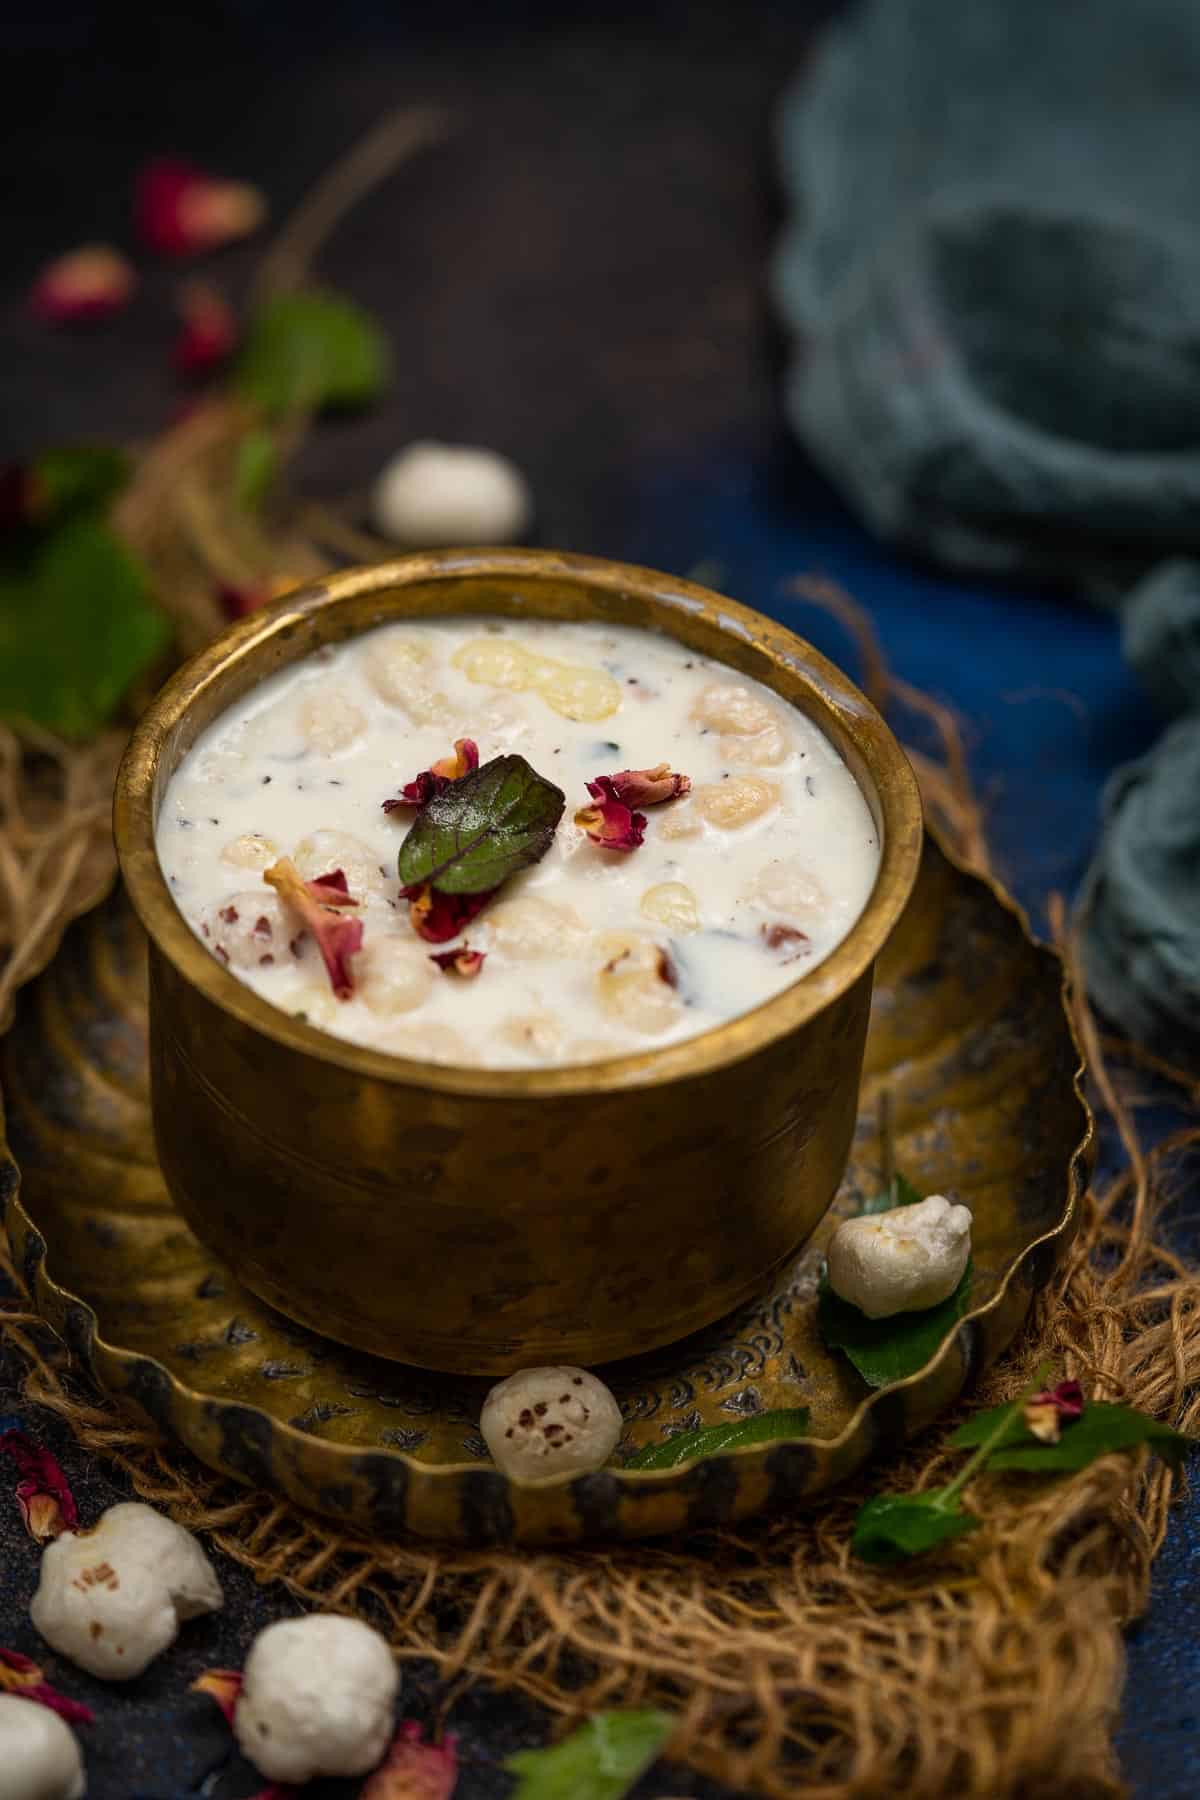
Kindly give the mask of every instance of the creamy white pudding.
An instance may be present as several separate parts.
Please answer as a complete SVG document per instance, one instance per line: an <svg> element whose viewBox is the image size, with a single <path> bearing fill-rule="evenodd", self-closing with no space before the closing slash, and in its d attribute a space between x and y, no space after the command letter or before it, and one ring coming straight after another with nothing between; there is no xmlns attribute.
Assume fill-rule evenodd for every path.
<svg viewBox="0 0 1200 1800"><path fill-rule="evenodd" d="M758 1005L811 971L845 936L866 905L879 865L878 835L862 792L826 736L767 688L659 634L608 625L475 618L391 624L314 655L262 684L202 734L169 783L156 830L159 859L183 917L230 970L274 1005L348 1041L419 1059L497 1068L600 1060L691 1037ZM459 776L473 758L453 748L462 739L477 747L480 764L515 753L565 795L565 810L542 860L507 880L455 938L426 942L420 906L402 897L397 854L420 808L384 805L436 764ZM586 785L625 772L659 773L663 765L687 779L616 783L620 794L688 790L628 808L645 816L635 848L609 848L594 837L621 822ZM339 997L295 890L341 872L314 897L362 928L344 935ZM484 960L438 965L465 943Z"/></svg>

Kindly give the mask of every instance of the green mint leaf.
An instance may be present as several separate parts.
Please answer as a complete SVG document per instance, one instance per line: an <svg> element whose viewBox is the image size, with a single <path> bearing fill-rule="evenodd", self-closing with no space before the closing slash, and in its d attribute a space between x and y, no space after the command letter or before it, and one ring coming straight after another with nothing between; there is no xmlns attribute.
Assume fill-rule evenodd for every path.
<svg viewBox="0 0 1200 1800"><path fill-rule="evenodd" d="M275 442L270 432L260 429L248 431L238 444L233 466L233 494L236 505L252 513L261 506L276 478L278 470L278 460Z"/></svg>
<svg viewBox="0 0 1200 1800"><path fill-rule="evenodd" d="M879 1388L907 1378L926 1366L968 1307L973 1270L970 1261L957 1288L945 1302L920 1312L898 1314L875 1321L834 1293L825 1274L822 1278L818 1296L818 1326L826 1347L843 1352L869 1386Z"/></svg>
<svg viewBox="0 0 1200 1800"><path fill-rule="evenodd" d="M102 522L86 514L71 519L19 555L8 555L0 565L0 718L24 719L73 739L93 734L111 718L131 684L166 646L171 634L169 623L153 604L147 578L140 563Z"/></svg>
<svg viewBox="0 0 1200 1800"><path fill-rule="evenodd" d="M876 1495L860 1509L855 1521L851 1550L863 1561L886 1566L925 1552L977 1529L981 1523L975 1516L960 1509L954 1499L946 1500L948 1489L935 1489L916 1494Z"/></svg>
<svg viewBox="0 0 1200 1800"><path fill-rule="evenodd" d="M675 1726L671 1715L646 1709L598 1713L563 1743L543 1750L519 1752L505 1760L504 1768L519 1778L510 1800L621 1800L656 1759Z"/></svg>
<svg viewBox="0 0 1200 1800"><path fill-rule="evenodd" d="M32 461L31 470L36 489L36 504L40 519L49 524L58 523L69 514L84 510L99 511L108 505L127 483L131 470L130 458L121 450L109 445L82 445L56 448L43 452Z"/></svg>
<svg viewBox="0 0 1200 1800"><path fill-rule="evenodd" d="M675 1435L663 1441L644 1445L623 1467L634 1470L653 1470L671 1468L687 1461L752 1444L803 1436L808 1429L809 1413L807 1408L767 1410L727 1424L721 1424Z"/></svg>
<svg viewBox="0 0 1200 1800"><path fill-rule="evenodd" d="M1029 1431L1019 1410L986 1462L989 1471L1019 1471L1033 1473L1061 1473L1078 1471L1106 1454L1146 1444L1173 1468L1178 1468L1194 1441L1147 1415L1121 1404L1089 1401L1079 1419L1064 1422L1058 1444L1043 1443ZM996 1408L977 1415L957 1430L949 1442L955 1448L969 1448L982 1442L987 1435L989 1419L994 1426L1004 1408Z"/></svg>
<svg viewBox="0 0 1200 1800"><path fill-rule="evenodd" d="M861 1208L861 1215L876 1214L892 1210L898 1207L919 1204L924 1198L908 1179L900 1173L895 1173L888 1188L868 1199Z"/></svg>
<svg viewBox="0 0 1200 1800"><path fill-rule="evenodd" d="M268 303L254 318L232 374L236 388L271 417L364 406L378 397L389 379L391 358L387 340L371 316L351 302L325 292L305 292L283 295Z"/></svg>
<svg viewBox="0 0 1200 1800"><path fill-rule="evenodd" d="M565 806L565 795L559 788L536 773L523 757L513 754L495 758L471 774L455 782L421 809L399 851L399 876L405 886L432 885L443 893L476 894L491 891L511 876L540 860L549 848Z"/></svg>

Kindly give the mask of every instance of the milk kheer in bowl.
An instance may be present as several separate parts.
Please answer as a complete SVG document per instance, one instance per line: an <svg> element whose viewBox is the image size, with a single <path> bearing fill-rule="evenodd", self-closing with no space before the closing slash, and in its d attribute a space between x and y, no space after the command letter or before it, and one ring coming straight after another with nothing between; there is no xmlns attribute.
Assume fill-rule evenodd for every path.
<svg viewBox="0 0 1200 1800"><path fill-rule="evenodd" d="M747 1299L804 1240L836 1189L853 1127L873 961L906 902L920 854L920 804L903 755L862 695L799 639L729 601L646 571L531 551L425 555L335 577L238 626L172 680L139 727L119 782L115 827L126 883L151 936L151 1080L163 1171L185 1216L256 1292L307 1325L386 1356L484 1375L538 1362L596 1364L678 1338Z"/></svg>

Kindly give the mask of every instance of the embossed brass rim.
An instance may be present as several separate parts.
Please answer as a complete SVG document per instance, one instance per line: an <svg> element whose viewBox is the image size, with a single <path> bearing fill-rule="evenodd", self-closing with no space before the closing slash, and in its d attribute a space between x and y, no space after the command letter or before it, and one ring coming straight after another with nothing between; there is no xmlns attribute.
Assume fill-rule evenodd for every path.
<svg viewBox="0 0 1200 1800"><path fill-rule="evenodd" d="M546 551L483 549L422 554L346 571L295 592L235 625L177 671L140 719L117 777L113 827L122 874L137 915L158 948L191 986L248 1027L292 1049L369 1078L497 1099L604 1092L660 1084L717 1070L794 1031L849 989L874 961L907 904L919 867L922 831L921 797L906 757L879 713L835 666L787 628L695 584L639 567ZM747 1014L677 1044L599 1063L547 1070L481 1070L424 1062L350 1044L281 1011L249 989L210 955L182 918L162 873L154 844L157 808L173 751L256 681L315 649L392 619L481 611L479 588L496 588L481 609L508 616L594 617L561 595L569 587L604 596L615 621L648 622L762 681L801 706L835 741L878 810L882 842L881 865L867 906L839 947L810 974Z"/></svg>
<svg viewBox="0 0 1200 1800"><path fill-rule="evenodd" d="M598 1534L647 1535L730 1518L772 1503L809 1498L851 1474L866 1458L926 1425L956 1399L976 1369L1000 1353L1020 1327L1034 1291L1043 1284L1072 1230L1089 1171L1094 1129L1082 1088L1082 1062L1059 961L1043 944L1033 952L1057 991L1065 1047L1076 1058L1070 1086L1083 1130L1067 1161L1061 1213L1053 1227L1034 1236L1013 1260L990 1299L967 1314L923 1371L896 1386L865 1396L835 1437L807 1437L748 1447L667 1471L637 1472L615 1468L535 1484L511 1482L492 1467L466 1462L425 1463L401 1450L322 1442L252 1406L203 1394L147 1353L123 1349L102 1337L95 1309L58 1284L48 1271L46 1243L18 1197L19 1174L5 1138L0 1133L0 1202L7 1201L7 1222L17 1263L38 1307L105 1389L141 1409L197 1453L243 1479L268 1481L296 1502L382 1531L406 1529L424 1535L484 1541L508 1538L531 1543ZM330 1496L352 1492L356 1479L376 1479L395 1464L404 1468L402 1513L366 1519ZM1023 912L998 884L967 869L957 857L939 851L965 878L987 889L1028 944L1030 936ZM210 1454L218 1425L249 1444L264 1460L233 1465ZM318 1462L324 1487L313 1477Z"/></svg>

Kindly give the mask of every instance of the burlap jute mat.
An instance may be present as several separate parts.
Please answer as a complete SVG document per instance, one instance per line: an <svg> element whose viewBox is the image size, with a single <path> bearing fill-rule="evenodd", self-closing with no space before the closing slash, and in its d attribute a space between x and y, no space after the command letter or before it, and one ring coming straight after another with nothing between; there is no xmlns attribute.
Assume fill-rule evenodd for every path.
<svg viewBox="0 0 1200 1800"><path fill-rule="evenodd" d="M445 1679L447 1698L473 1680L518 1690L568 1719L599 1707L660 1703L680 1720L670 1754L751 1795L854 1800L901 1794L937 1800L1080 1800L1123 1793L1110 1740L1123 1678L1121 1628L1146 1605L1151 1564L1165 1533L1174 1480L1159 1464L1118 1455L1060 1482L984 1477L967 1496L985 1526L933 1559L885 1573L850 1560L852 1515L870 1492L936 1482L953 1417L913 1447L903 1462L869 1470L857 1485L818 1507L681 1542L558 1552L471 1551L413 1542L366 1541L218 1478L80 1389L26 1312L11 1311L2 1326L25 1364L27 1399L61 1415L82 1444L124 1473L136 1494L210 1537L219 1550L311 1606L360 1611L385 1627L402 1657L432 1659ZM1096 1102L1125 1146L1126 1170L1087 1197L1077 1239L1012 1355L988 1378L973 1404L1011 1396L1044 1358L1099 1397L1120 1398L1190 1431L1200 1422L1200 1279L1164 1243L1159 1222L1179 1160L1200 1138L1190 1129L1145 1154L1138 1141L1137 1104L1152 1075L1173 1080L1184 1103L1200 1101L1200 1084L1101 1041L1081 997L1077 1022L1090 1058ZM0 732L0 957L0 1029L14 989L47 961L67 919L93 899L109 877L106 812L113 744L73 751ZM941 749L916 759L929 804L975 861L987 857L981 822L952 720L921 696L890 681L870 642L865 645L867 685L933 724Z"/></svg>

